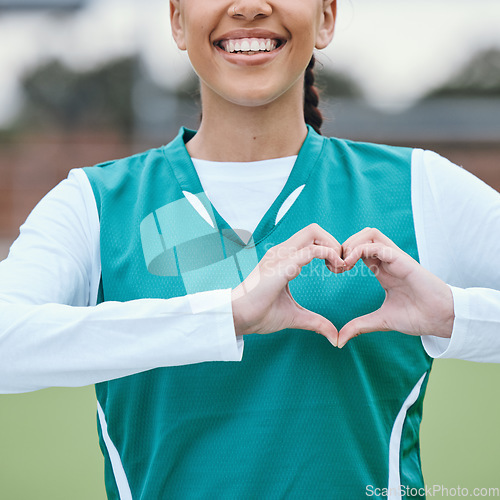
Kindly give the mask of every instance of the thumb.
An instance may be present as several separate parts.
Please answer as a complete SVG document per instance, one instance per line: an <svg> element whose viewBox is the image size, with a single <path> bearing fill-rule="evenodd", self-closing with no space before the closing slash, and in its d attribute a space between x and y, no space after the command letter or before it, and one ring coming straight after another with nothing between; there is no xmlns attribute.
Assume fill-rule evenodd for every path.
<svg viewBox="0 0 500 500"><path fill-rule="evenodd" d="M326 318L318 314L303 308L302 308L295 312L291 322L290 328L314 331L326 337L333 346L337 347L338 341L338 332L335 326Z"/></svg>
<svg viewBox="0 0 500 500"><path fill-rule="evenodd" d="M351 339L362 334L376 331L387 330L384 319L383 314L380 309L366 315L355 318L346 324L340 331L338 335L338 347L341 348Z"/></svg>

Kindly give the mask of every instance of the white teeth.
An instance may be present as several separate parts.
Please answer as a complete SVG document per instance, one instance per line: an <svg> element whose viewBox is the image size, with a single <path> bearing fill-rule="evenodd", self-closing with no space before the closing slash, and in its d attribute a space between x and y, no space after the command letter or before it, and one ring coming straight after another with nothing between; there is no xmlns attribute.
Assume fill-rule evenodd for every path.
<svg viewBox="0 0 500 500"><path fill-rule="evenodd" d="M219 46L227 52L231 53L238 52L242 52L254 54L260 52L269 52L275 50L278 44L277 40L257 38L243 38L245 39L229 40L224 40L220 42Z"/></svg>

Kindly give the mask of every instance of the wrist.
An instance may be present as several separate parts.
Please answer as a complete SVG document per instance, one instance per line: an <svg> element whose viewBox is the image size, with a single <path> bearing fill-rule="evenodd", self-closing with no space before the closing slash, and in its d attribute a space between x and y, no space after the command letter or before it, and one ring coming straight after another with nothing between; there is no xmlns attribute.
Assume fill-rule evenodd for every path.
<svg viewBox="0 0 500 500"><path fill-rule="evenodd" d="M236 336L241 336L249 333L247 326L249 325L244 316L243 293L240 287L241 285L231 291L231 303L233 318L234 327Z"/></svg>
<svg viewBox="0 0 500 500"><path fill-rule="evenodd" d="M444 297L442 303L442 320L435 334L434 335L439 337L446 338L451 338L452 335L455 317L454 310L454 303L453 294L449 286L445 285L446 289L443 288L444 292Z"/></svg>

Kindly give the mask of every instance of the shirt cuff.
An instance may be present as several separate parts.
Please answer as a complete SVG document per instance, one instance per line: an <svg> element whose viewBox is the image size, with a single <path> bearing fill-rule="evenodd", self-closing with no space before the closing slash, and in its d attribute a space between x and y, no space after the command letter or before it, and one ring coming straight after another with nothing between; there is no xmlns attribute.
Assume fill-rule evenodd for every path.
<svg viewBox="0 0 500 500"><path fill-rule="evenodd" d="M188 296L193 313L197 314L209 312L215 314L216 322L215 321L216 332L206 332L211 339L216 339L219 354L218 361L241 361L243 355L244 343L243 336L236 336L233 317L231 294L232 288L215 290L193 294Z"/></svg>

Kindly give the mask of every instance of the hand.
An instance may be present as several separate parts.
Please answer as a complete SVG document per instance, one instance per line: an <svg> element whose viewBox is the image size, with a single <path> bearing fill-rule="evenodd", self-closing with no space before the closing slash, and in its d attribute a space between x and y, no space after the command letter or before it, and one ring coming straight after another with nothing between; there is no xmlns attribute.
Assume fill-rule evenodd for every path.
<svg viewBox="0 0 500 500"><path fill-rule="evenodd" d="M232 304L236 335L255 333L265 334L288 328L311 330L324 335L333 345L337 345L338 331L329 320L300 306L292 297L289 288L289 282L300 274L302 267L316 258L324 259L329 270L336 273L342 273L346 268L341 256L341 246L335 238L315 223L304 228L282 243L268 250L257 266L239 286L232 290Z"/></svg>
<svg viewBox="0 0 500 500"><path fill-rule="evenodd" d="M391 240L377 229L366 228L345 241L342 246L342 256L349 270L361 258L374 274L386 292L386 297L381 307L372 313L353 319L339 331L338 346L343 347L348 340L363 333L394 330L411 335L431 335L450 338L452 332L454 317L453 295L450 288L440 279L424 268L409 255L402 250Z"/></svg>

